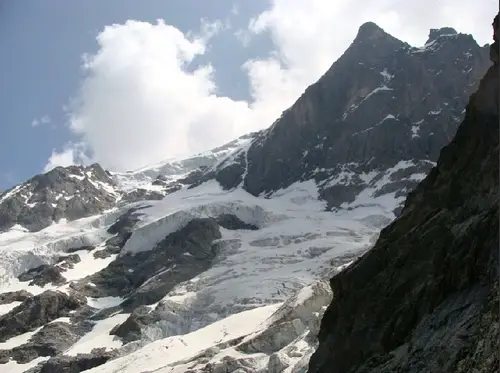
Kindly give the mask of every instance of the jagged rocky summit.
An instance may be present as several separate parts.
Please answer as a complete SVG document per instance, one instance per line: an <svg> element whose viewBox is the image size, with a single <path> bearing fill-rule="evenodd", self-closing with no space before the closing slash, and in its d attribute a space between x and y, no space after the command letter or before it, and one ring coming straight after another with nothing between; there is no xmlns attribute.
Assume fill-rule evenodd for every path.
<svg viewBox="0 0 500 373"><path fill-rule="evenodd" d="M314 179L320 188L321 197L327 201L329 208L350 207L364 203L358 198L361 191L371 188L374 197L390 193L403 196L417 184L423 174L427 173L437 159L440 149L451 140L462 118L468 96L476 89L478 80L485 72L489 63L487 48L480 48L470 35L460 34L449 28L431 31L427 42L423 48L414 48L388 34L375 24L370 22L361 26L355 40L347 50L317 82L308 88L300 98L268 129L258 134L248 147L221 163L209 177L214 177L227 189L241 184L249 193L256 195L268 195L297 181Z"/></svg>
<svg viewBox="0 0 500 373"><path fill-rule="evenodd" d="M382 231L376 245L354 264L331 280L333 299L322 320L319 336L319 347L310 360L308 373L441 372L493 372L499 369L498 343L499 339L499 214L498 210L499 160L499 76L498 57L492 53L494 65L489 68L475 93L471 95L464 118L453 140L441 152L436 166L408 197L400 217ZM498 39L490 49L498 54Z"/></svg>

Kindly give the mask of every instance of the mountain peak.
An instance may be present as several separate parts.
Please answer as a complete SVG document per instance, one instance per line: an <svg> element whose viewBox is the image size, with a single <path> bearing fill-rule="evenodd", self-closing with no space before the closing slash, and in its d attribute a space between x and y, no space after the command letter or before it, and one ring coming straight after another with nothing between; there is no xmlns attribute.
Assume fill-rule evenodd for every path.
<svg viewBox="0 0 500 373"><path fill-rule="evenodd" d="M440 37L445 36L453 36L458 34L456 30L454 28L448 27L442 27L444 28L436 29L430 29L429 36L427 43L436 40Z"/></svg>
<svg viewBox="0 0 500 373"><path fill-rule="evenodd" d="M359 41L368 40L378 39L386 35L388 35L385 31L376 24L373 22L365 22L365 23L361 25L356 36L355 41Z"/></svg>

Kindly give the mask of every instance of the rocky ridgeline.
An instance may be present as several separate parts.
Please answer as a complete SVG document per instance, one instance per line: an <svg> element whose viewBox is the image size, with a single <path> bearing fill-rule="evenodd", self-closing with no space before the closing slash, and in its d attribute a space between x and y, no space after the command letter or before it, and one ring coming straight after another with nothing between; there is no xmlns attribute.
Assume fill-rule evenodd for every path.
<svg viewBox="0 0 500 373"><path fill-rule="evenodd" d="M463 121L451 143L441 151L437 165L408 197L400 217L382 231L376 245L356 263L330 280L334 297L323 318L319 335L320 346L311 359L308 372L312 373L333 372L373 373L378 372L493 372L499 369L498 345L499 335L499 251L499 194L499 86L498 41L491 47L493 63L481 81L478 89L470 98Z"/></svg>
<svg viewBox="0 0 500 373"><path fill-rule="evenodd" d="M201 174L202 170L196 169L176 181L160 175L149 181L148 188L137 187L131 190L123 189L116 176L107 171L103 170L99 164L94 164L88 167L80 166L58 167L44 174L38 175L24 183L16 186L0 194L0 232L5 231L17 225L31 232L37 232L62 219L69 221L92 216L99 214L109 209L144 200L159 200L189 184Z"/></svg>
<svg viewBox="0 0 500 373"><path fill-rule="evenodd" d="M241 185L253 195L270 194L295 182L314 179L320 188L321 194L331 208L349 205L361 191L370 188L374 197L389 193L403 197L418 183L434 164L442 147L452 139L462 118L467 99L488 67L488 49L480 47L470 35L459 34L451 28L432 30L424 48L414 48L386 33L374 23L365 23L360 29L354 42L317 83L310 86L291 108L285 111L269 129L259 133L250 145L226 160L213 172L207 174L206 178L214 177L227 189Z"/></svg>
<svg viewBox="0 0 500 373"><path fill-rule="evenodd" d="M24 183L4 192L0 197L0 232L7 230L15 225L19 225L31 231L38 231L61 219L73 220L97 214L115 205L117 197L113 192L114 183L109 173L103 170L97 163L89 167L71 166L66 168L58 167L47 173L36 176Z"/></svg>

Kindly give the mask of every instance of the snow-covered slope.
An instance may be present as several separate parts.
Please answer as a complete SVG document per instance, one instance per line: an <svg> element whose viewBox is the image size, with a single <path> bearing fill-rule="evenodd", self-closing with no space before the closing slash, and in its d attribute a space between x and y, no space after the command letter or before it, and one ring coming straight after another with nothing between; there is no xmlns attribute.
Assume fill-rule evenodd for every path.
<svg viewBox="0 0 500 373"><path fill-rule="evenodd" d="M255 197L240 189L225 191L214 181L189 189L184 189L166 196L162 201L135 202L134 207L143 207L131 235L118 253L102 256L96 254L106 249L106 242L115 236L108 232L109 226L130 209L131 205L105 212L100 216L55 224L34 234L15 227L0 236L3 254L0 261L3 273L0 285L1 292L13 294L22 290L41 297L49 290L58 291L80 302L70 311L57 314L51 322L65 316L65 322L80 330L87 321L81 319L80 313L101 314L70 346L64 345L59 354L70 357L80 353L91 353L94 348L117 349L117 354L125 356L99 368L120 371L115 367L134 362L129 369L135 372L148 371L157 355L172 346L171 358L155 361L157 367L166 367L170 362L182 370L184 359L216 344L262 330L261 323L286 301L318 279L325 279L369 248L376 236L379 228L393 217L391 207L371 206L333 214L324 210L324 203L318 200L315 182L298 183L268 199ZM209 218L217 219L223 216L231 216L246 229L236 229L219 220L220 236L209 245L217 248L217 253L205 270L186 280L172 283L171 289L150 302L133 303L135 308L147 307L140 316L127 308L127 300L132 299L145 287L151 287L148 291L157 291L155 282L173 267L169 263L137 282L136 289L113 293L102 280L113 263L122 257L131 259L117 276L133 275L137 267L134 258L138 255L155 255L155 249L165 237L180 231L192 221ZM225 347L208 359L215 364L225 357L254 361L259 365L268 365L269 355L286 347L292 351L286 361L296 361L312 351L315 338L307 338L309 327L306 321L294 321L297 331L290 334L290 324L282 325L285 342L276 341L278 347L266 347L266 352L239 351L239 344ZM0 349L26 349L30 339L44 328L41 324L35 329L26 321L26 332L8 337ZM26 305L15 299L2 305L4 317L19 317ZM17 278L28 270L39 265L58 269L57 276L40 271L27 282ZM141 330L140 336L120 349L123 339L131 339L127 324L134 316ZM318 294L306 290L304 295L278 319L285 317L307 299ZM11 361L5 366L16 371L33 366L29 362L25 365ZM28 353L23 351L12 357L22 361L29 360ZM125 325L119 333L122 338L110 335L110 331L120 325ZM323 300L310 315L329 302L323 291ZM182 266L182 257L195 255L187 251L173 265ZM67 255L79 256L66 267ZM199 364L207 357L193 360L190 364ZM228 326L234 324L243 326L240 331ZM288 322L305 317L303 313ZM132 356L126 353L138 349Z"/></svg>
<svg viewBox="0 0 500 373"><path fill-rule="evenodd" d="M233 152L251 141L254 137L256 133L250 133L214 149L183 159L173 159L124 173L112 173L113 177L119 186L119 189L126 191L132 191L141 188L159 191L162 184L172 183L181 180L194 172L210 168L216 165L223 159Z"/></svg>

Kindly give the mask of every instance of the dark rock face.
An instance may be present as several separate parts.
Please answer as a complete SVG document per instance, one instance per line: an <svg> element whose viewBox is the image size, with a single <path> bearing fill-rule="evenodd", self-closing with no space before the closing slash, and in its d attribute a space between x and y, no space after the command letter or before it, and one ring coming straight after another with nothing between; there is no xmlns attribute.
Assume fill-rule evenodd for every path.
<svg viewBox="0 0 500 373"><path fill-rule="evenodd" d="M31 269L18 276L18 279L23 282L26 281L30 281L29 286L35 285L43 287L48 284L59 285L63 284L67 281L61 274L61 269L56 266L46 265L42 265Z"/></svg>
<svg viewBox="0 0 500 373"><path fill-rule="evenodd" d="M105 363L109 360L116 357L116 353L112 352L107 352L101 349L95 349L89 354L79 354L76 356L68 356L62 355L54 357L45 362L40 364L32 370L28 371L28 373L77 373L85 371L101 365Z"/></svg>
<svg viewBox="0 0 500 373"><path fill-rule="evenodd" d="M376 245L357 262L331 280L334 298L324 316L319 336L320 346L310 360L309 372L371 372L492 372L498 370L499 309L498 264L499 230L498 194L499 172L499 113L498 108L499 70L497 64L488 70L476 93L471 96L464 119L451 143L442 150L437 165L408 197L400 217L382 231ZM442 38L444 32L434 33L430 37Z"/></svg>
<svg viewBox="0 0 500 373"><path fill-rule="evenodd" d="M452 139L463 116L463 108L489 64L486 48L481 48L470 35L458 34L450 28L432 30L427 46L421 49L414 48L387 34L374 23L367 23L360 27L357 37L349 48L332 66L317 83L309 87L293 106L284 113L269 129L256 134L250 146L233 155L220 165L214 174L206 174L206 180L213 177L228 190L242 184L253 195L268 194L297 182L313 178L319 186L322 198L328 202L328 208L334 208L353 201L358 193L368 187L375 187L382 177L389 176L389 187L405 195L417 185L419 180L408 176L387 174L387 170L399 164L399 168L414 167L413 173L426 174L437 159L441 148ZM367 178L373 172L379 180Z"/></svg>
<svg viewBox="0 0 500 373"><path fill-rule="evenodd" d="M127 319L126 321L119 325L118 325L110 331L110 335L115 335L121 338L124 343L128 343L137 340L141 339L142 335L142 330L144 326L150 325L156 322L161 320L161 317L154 312L151 312L148 307L138 306L133 312Z"/></svg>
<svg viewBox="0 0 500 373"><path fill-rule="evenodd" d="M250 224L248 224L244 222L236 216L231 214L224 214L219 216L216 220L219 225L224 228L231 230L258 230L258 227L254 225Z"/></svg>
<svg viewBox="0 0 500 373"><path fill-rule="evenodd" d="M0 316L0 342L4 342L10 338L33 330L38 327L42 326L60 317L64 317L68 316L70 311L75 310L86 302L60 292L52 291L46 291L41 294L27 299L20 305L4 315Z"/></svg>
<svg viewBox="0 0 500 373"><path fill-rule="evenodd" d="M8 292L0 294L0 305L7 304L14 302L22 302L27 299L33 296L32 294L24 290L19 290L21 291L9 292Z"/></svg>
<svg viewBox="0 0 500 373"><path fill-rule="evenodd" d="M74 253L75 252L84 250L87 251L91 251L95 249L95 246L90 245L86 245L86 246L75 247L67 249L66 252L70 254Z"/></svg>
<svg viewBox="0 0 500 373"><path fill-rule="evenodd" d="M160 200L167 194L159 193L161 192L147 190L142 188L137 189L124 194L122 197L122 201L129 203L146 200Z"/></svg>
<svg viewBox="0 0 500 373"><path fill-rule="evenodd" d="M55 356L65 351L80 339L82 335L91 330L91 325L85 324L79 326L61 322L53 322L45 326L31 338L29 342L18 347L13 348L10 352L11 358L21 364L27 363L41 356Z"/></svg>
<svg viewBox="0 0 500 373"><path fill-rule="evenodd" d="M210 267L212 261L216 254L218 246L213 244L215 240L221 238L219 227L215 219L208 218L192 220L180 230L170 234L152 250L131 254L121 255L103 270L70 286L77 291L93 296L128 296L127 300L122 305L123 309L131 311L141 305L154 303L162 298L178 283L189 280ZM95 286L86 286L87 282L92 282Z"/></svg>
<svg viewBox="0 0 500 373"><path fill-rule="evenodd" d="M6 350L0 350L0 364L7 364L9 362L10 358L10 351Z"/></svg>
<svg viewBox="0 0 500 373"><path fill-rule="evenodd" d="M106 231L111 234L115 234L123 236L131 232L135 225L140 219L141 214L136 212L149 206L144 206L142 207L138 207L129 209L126 213L122 215L117 219L115 223L110 226Z"/></svg>
<svg viewBox="0 0 500 373"><path fill-rule="evenodd" d="M116 201L116 196L112 193L108 192L104 186L113 186L114 182L108 174L96 163L88 167L76 166L64 167L58 167L44 174L38 175L24 183L4 192L0 197L0 233L18 224L31 231L38 231L63 218L73 220L97 214L113 206Z"/></svg>
<svg viewBox="0 0 500 373"><path fill-rule="evenodd" d="M141 213L136 212L147 207L149 206L133 207L118 218L115 223L108 228L107 232L116 235L105 242L105 248L92 253L95 258L106 258L116 254L119 254L130 237L135 226L140 219Z"/></svg>
<svg viewBox="0 0 500 373"><path fill-rule="evenodd" d="M69 255L61 256L57 259L57 263L62 267L65 269L69 269L74 267L74 264L78 264L81 260L80 256L77 254L71 254Z"/></svg>

